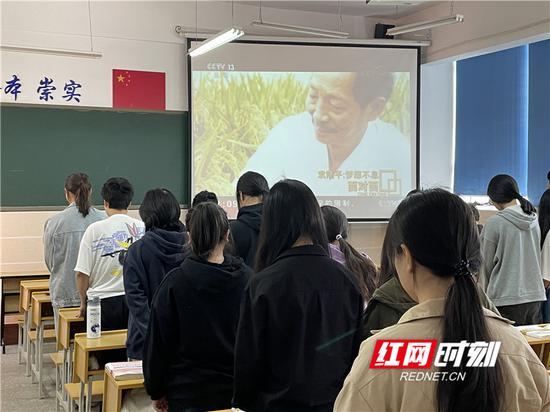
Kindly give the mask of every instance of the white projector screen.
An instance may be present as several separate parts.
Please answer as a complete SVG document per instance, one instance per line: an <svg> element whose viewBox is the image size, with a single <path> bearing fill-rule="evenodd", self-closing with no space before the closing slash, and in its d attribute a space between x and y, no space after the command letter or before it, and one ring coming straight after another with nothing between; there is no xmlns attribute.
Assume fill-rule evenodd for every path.
<svg viewBox="0 0 550 412"><path fill-rule="evenodd" d="M388 47L326 44L320 45L245 41L231 43L203 55L190 59L190 100L192 139L192 196L203 190L214 191L223 207L233 219L237 212L235 189L238 178L246 171L255 171L265 176L270 186L285 178L301 180L311 188L322 205L331 205L340 208L350 219L377 220L389 218L399 202L409 191L417 187L417 159L418 79L419 49L415 47Z"/></svg>

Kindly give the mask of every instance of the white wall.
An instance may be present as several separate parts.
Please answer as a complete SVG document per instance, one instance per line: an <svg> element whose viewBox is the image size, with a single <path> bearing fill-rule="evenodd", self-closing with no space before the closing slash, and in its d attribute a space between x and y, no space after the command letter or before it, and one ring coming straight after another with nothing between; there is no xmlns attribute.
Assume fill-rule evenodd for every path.
<svg viewBox="0 0 550 412"><path fill-rule="evenodd" d="M464 22L448 26L444 26L432 29L431 44L426 50L426 62L432 62L444 59L454 60L500 49L524 43L550 37L550 1L454 1L454 13L464 14ZM397 20L397 25L403 25L448 16L450 12L450 2L438 2L433 6ZM402 38L419 38L405 34Z"/></svg>
<svg viewBox="0 0 550 412"><path fill-rule="evenodd" d="M454 158L453 153L453 115L454 111L453 104L453 62L443 62L421 65L420 143L421 147L420 154L420 178L420 183L422 188L435 187L452 188Z"/></svg>
<svg viewBox="0 0 550 412"><path fill-rule="evenodd" d="M3 82L16 73L23 81L23 92L18 99L19 103L66 104L60 97L49 103L39 102L36 90L38 81L46 75L55 78L58 91L69 78L78 79L83 85L81 106L102 107L111 107L112 81L112 68L166 72L166 110L188 110L186 40L174 32L175 25L195 27L195 3L188 1L169 2L147 1L91 1L91 20L94 50L104 54L100 59L90 59L1 51ZM63 49L90 50L88 2L84 1L1 1L2 44L8 44ZM337 29L337 17L329 14L282 10L265 8L262 15L266 19L293 24L312 25L329 29ZM227 2L200 1L198 7L198 25L200 29L220 30L231 25L231 5ZM248 34L276 35L281 33L265 31L248 25L258 14L258 9L253 1L250 5L235 5L235 24L243 27ZM374 31L372 22L361 17L344 16L344 29L350 31L354 37L365 37ZM12 97L1 92L1 101L13 102Z"/></svg>

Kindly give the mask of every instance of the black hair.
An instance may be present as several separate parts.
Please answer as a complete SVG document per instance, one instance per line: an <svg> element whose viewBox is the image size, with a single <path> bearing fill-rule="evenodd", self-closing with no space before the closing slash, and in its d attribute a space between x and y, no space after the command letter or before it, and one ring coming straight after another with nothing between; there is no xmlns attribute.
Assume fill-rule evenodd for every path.
<svg viewBox="0 0 550 412"><path fill-rule="evenodd" d="M110 209L123 210L128 209L129 206L133 198L134 192L133 187L127 179L120 177L114 177L107 180L104 184L101 190L101 196L108 204Z"/></svg>
<svg viewBox="0 0 550 412"><path fill-rule="evenodd" d="M326 205L321 207L321 212L324 220L327 236L330 243L337 241L345 259L345 266L355 275L358 286L365 301L369 300L374 292L376 285L378 275L376 266L370 259L360 253L347 241L348 235L348 222L344 213L336 207Z"/></svg>
<svg viewBox="0 0 550 412"><path fill-rule="evenodd" d="M267 181L264 176L256 172L248 171L241 176L238 180L236 187L236 196L239 207L240 207L240 198L239 193L249 196L256 197L260 196L265 197L269 192L269 186Z"/></svg>
<svg viewBox="0 0 550 412"><path fill-rule="evenodd" d="M515 199L519 200L523 212L529 215L535 213L535 207L526 199L520 195L518 185L515 179L511 176L502 174L493 177L489 183L487 191L487 194L492 201L499 204L508 203Z"/></svg>
<svg viewBox="0 0 550 412"><path fill-rule="evenodd" d="M189 231L189 227L192 216L192 214L194 210L194 208L189 208L191 209L188 209L186 214L185 217L185 226L187 230L188 231Z"/></svg>
<svg viewBox="0 0 550 412"><path fill-rule="evenodd" d="M279 255L291 248L300 237L308 237L314 245L319 245L329 254L328 241L324 223L319 206L314 194L306 184L296 180L286 179L275 184L264 201L261 226L258 243L258 248L256 258L256 270L259 271L271 265Z"/></svg>
<svg viewBox="0 0 550 412"><path fill-rule="evenodd" d="M472 212L474 216L475 221L478 222L480 219L480 214L475 203L470 203L468 204L471 209Z"/></svg>
<svg viewBox="0 0 550 412"><path fill-rule="evenodd" d="M206 260L217 246L223 241L229 229L229 223L226 212L218 205L212 202L205 202L197 205L193 210L190 216L188 228L191 242L191 248L194 254L201 259Z"/></svg>
<svg viewBox="0 0 550 412"><path fill-rule="evenodd" d="M394 230L393 229L393 219L390 219L387 225L385 234L382 246L381 255L379 277L377 286L379 287L385 283L393 277L397 277L397 274L394 263L394 251L393 246L394 242L393 235Z"/></svg>
<svg viewBox="0 0 550 412"><path fill-rule="evenodd" d="M91 207L91 191L92 187L87 174L78 172L77 173L73 173L67 177L65 181L64 188L75 196L75 203L78 209L79 213L81 213L83 217L87 216Z"/></svg>
<svg viewBox="0 0 550 412"><path fill-rule="evenodd" d="M543 246L547 236L550 230L550 189L547 189L542 195L539 203L538 216L539 224L541 232L541 250Z"/></svg>
<svg viewBox="0 0 550 412"><path fill-rule="evenodd" d="M173 194L169 190L162 188L156 188L146 192L144 199L139 209L139 214L145 225L146 232L155 228L179 232L183 231L184 227L180 220L181 213L181 209L177 200Z"/></svg>
<svg viewBox="0 0 550 412"><path fill-rule="evenodd" d="M547 175L547 179L550 184L550 171L548 171Z"/></svg>
<svg viewBox="0 0 550 412"><path fill-rule="evenodd" d="M192 207L194 207L201 203L208 202L212 202L218 204L218 200L217 196L214 192L210 192L206 190L204 190L196 194L192 201Z"/></svg>
<svg viewBox="0 0 550 412"><path fill-rule="evenodd" d="M362 106L364 107L377 98L382 97L387 101L390 97L393 91L394 85L393 73L382 70L370 70L372 71L358 72L354 83L353 90L356 101Z"/></svg>
<svg viewBox="0 0 550 412"><path fill-rule="evenodd" d="M409 249L413 259L426 268L435 276L454 279L447 293L444 312L442 342L456 343L464 340L471 342L492 340L490 335L477 290L474 277L481 265L480 239L470 207L456 195L441 189L430 189L405 198L397 208L392 218L395 219L394 254L402 254L402 244ZM466 359L457 367L449 366L442 368L443 371L465 372L465 380L461 382L438 381L436 393L438 411L443 412L467 410L493 412L499 411L502 403L503 380L498 359L495 368L466 368Z"/></svg>

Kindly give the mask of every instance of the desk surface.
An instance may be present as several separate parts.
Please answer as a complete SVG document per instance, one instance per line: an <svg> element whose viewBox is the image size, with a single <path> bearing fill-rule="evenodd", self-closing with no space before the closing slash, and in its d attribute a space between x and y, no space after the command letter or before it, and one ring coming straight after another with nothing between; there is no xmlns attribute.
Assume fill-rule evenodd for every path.
<svg viewBox="0 0 550 412"><path fill-rule="evenodd" d="M27 277L48 276L49 278L50 273L47 271L7 271L5 272L0 272L0 278L4 279L5 278L15 278L19 277L23 278Z"/></svg>
<svg viewBox="0 0 550 412"><path fill-rule="evenodd" d="M78 324L81 325L79 332L85 330L84 317L79 317L80 309L78 308L61 308L59 311L58 334L58 349L69 349L71 340L71 336L75 333L71 330L74 324Z"/></svg>
<svg viewBox="0 0 550 412"><path fill-rule="evenodd" d="M91 351L106 350L124 348L126 343L127 335L127 329L122 330L106 331L101 333L101 337L88 339L85 333L75 334L75 345L86 351Z"/></svg>
<svg viewBox="0 0 550 412"><path fill-rule="evenodd" d="M31 303L31 296L33 292L38 291L45 291L49 290L49 279L42 279L40 280L32 280L24 281L20 282L20 290L19 309L21 313L25 311L30 307Z"/></svg>
<svg viewBox="0 0 550 412"><path fill-rule="evenodd" d="M74 376L82 383L88 382L89 376L94 375L103 374L103 371L89 371L89 352L100 351L104 351L116 349L122 349L126 347L127 330L117 330L115 331L108 331L102 332L101 337L88 339L85 333L80 333L75 335L75 349L74 372Z"/></svg>
<svg viewBox="0 0 550 412"><path fill-rule="evenodd" d="M32 321L34 325L39 326L43 321L48 320L53 320L52 312L51 297L49 292L34 292L32 295ZM49 315L46 317L43 315L48 311L47 306L49 308Z"/></svg>
<svg viewBox="0 0 550 412"><path fill-rule="evenodd" d="M530 329L526 329L526 327L517 327L522 333L525 337L529 345L537 345L546 344L550 343L550 336L539 338L526 335L527 332L536 331L538 326L542 331L550 331L548 324L541 324L537 325L531 325L527 327Z"/></svg>
<svg viewBox="0 0 550 412"><path fill-rule="evenodd" d="M122 401L122 391L131 389L140 388L144 387L144 378L138 379L116 381L111 374L105 371L103 399L103 411L108 412L120 412Z"/></svg>

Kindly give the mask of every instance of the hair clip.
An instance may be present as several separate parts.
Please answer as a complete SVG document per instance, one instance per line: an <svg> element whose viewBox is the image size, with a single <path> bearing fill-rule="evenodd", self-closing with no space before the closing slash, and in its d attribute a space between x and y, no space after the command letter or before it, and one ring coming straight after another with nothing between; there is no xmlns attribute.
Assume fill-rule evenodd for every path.
<svg viewBox="0 0 550 412"><path fill-rule="evenodd" d="M467 276L471 275L470 267L470 263L469 260L460 260L460 262L454 267L455 275L456 277L463 276Z"/></svg>

